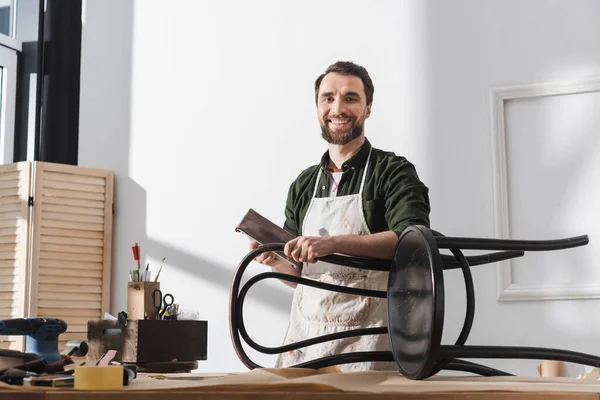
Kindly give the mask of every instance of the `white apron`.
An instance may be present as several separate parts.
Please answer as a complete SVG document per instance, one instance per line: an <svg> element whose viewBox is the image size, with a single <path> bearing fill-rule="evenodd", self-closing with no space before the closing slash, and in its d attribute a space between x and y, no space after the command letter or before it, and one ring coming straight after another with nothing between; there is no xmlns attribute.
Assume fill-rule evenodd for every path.
<svg viewBox="0 0 600 400"><path fill-rule="evenodd" d="M385 326L386 322L386 299L374 298L327 291L298 284L294 294L289 325L284 342L288 344L322 335L354 329ZM316 197L321 174L319 169L312 199L303 222L302 236L324 236L370 234L364 214L362 195L370 158L369 154L358 194L320 198ZM388 335L370 335L336 340L291 351L281 354L277 362L277 367L286 367L318 358L343 353L361 351L390 351ZM331 284L375 290L387 290L388 273L352 268L319 261L313 264L303 263L302 277ZM338 366L342 371L387 370L396 370L395 363L369 362L365 363L343 364Z"/></svg>

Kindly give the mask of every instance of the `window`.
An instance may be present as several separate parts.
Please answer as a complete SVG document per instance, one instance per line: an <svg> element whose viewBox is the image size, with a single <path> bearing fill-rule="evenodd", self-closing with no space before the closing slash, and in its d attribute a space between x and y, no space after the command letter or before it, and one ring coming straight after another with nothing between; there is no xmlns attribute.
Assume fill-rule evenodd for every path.
<svg viewBox="0 0 600 400"><path fill-rule="evenodd" d="M43 161L77 165L78 141L79 95L82 0L0 0L0 165L20 161Z"/></svg>
<svg viewBox="0 0 600 400"><path fill-rule="evenodd" d="M13 162L15 129L15 124L17 73L17 56L21 49L21 43L15 40L15 0L0 0L0 164L7 164Z"/></svg>
<svg viewBox="0 0 600 400"><path fill-rule="evenodd" d="M0 34L13 38L15 37L15 27L14 20L16 15L15 10L15 0L0 0Z"/></svg>
<svg viewBox="0 0 600 400"><path fill-rule="evenodd" d="M17 51L13 48L7 47L0 44L0 164L13 163L14 143L15 111L17 73Z"/></svg>

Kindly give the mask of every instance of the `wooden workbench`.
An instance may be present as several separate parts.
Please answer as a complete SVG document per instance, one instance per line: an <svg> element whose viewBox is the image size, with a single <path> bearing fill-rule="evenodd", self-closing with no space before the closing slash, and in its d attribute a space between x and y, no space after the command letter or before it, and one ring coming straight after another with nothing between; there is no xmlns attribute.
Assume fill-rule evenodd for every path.
<svg viewBox="0 0 600 400"><path fill-rule="evenodd" d="M422 400L441 399L446 400L463 398L474 399L550 399L554 400L575 398L600 400L600 381L592 379L522 377L464 377L436 376L424 381L411 381L393 372L368 372L344 373L325 371L281 369L262 369L244 373L224 375L198 374L166 375L162 376L141 374L128 386L119 391L106 392L76 391L72 389L52 389L0 386L0 399L35 400L48 400L105 399L110 394L110 400L130 399L149 400L166 398L170 400L207 399L247 400L284 398L288 400L321 399L418 399Z"/></svg>

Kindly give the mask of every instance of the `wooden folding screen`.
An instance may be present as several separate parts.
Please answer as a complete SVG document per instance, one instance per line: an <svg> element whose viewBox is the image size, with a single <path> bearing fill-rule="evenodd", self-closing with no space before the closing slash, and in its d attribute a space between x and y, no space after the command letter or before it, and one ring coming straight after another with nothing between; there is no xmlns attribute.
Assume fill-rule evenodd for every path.
<svg viewBox="0 0 600 400"><path fill-rule="evenodd" d="M0 189L5 181L12 183L19 188L8 193L20 193L7 196L7 211L13 218L0 219L0 232L14 225L19 226L13 221L22 219L25 213L28 217L24 224L28 229L29 235L20 236L21 231L13 236L0 236L0 248L13 252L13 262L5 265L15 265L11 288L0 286L0 300L9 297L13 300L11 314L0 314L0 318L13 317L51 317L64 319L68 325L67 332L59 336L61 349L66 341L74 339L86 339L87 320L102 318L104 312L109 311L113 193L114 175L111 171L42 162L0 166L0 180L5 170L20 172L18 176L23 180L20 187L17 179L7 179L0 181ZM27 212L11 204L8 199L18 195L20 205L27 204ZM2 218L4 195L0 192L0 218ZM28 185L24 183L28 168L32 169ZM4 312L4 303L0 303L0 312ZM24 299L26 306L19 309ZM16 348L20 344L13 339ZM3 249L0 256L5 254Z"/></svg>
<svg viewBox="0 0 600 400"><path fill-rule="evenodd" d="M0 165L0 319L20 318L28 314L28 287L29 221L30 208L29 202L31 187L31 164L27 162L14 163L16 164ZM22 350L24 338L19 336L1 336L0 349Z"/></svg>

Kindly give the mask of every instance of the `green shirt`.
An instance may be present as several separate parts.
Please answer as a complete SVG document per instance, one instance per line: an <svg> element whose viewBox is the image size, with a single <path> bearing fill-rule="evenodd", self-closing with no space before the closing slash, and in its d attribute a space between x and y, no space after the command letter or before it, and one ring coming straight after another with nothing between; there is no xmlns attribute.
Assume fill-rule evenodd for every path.
<svg viewBox="0 0 600 400"><path fill-rule="evenodd" d="M423 225L429 228L429 217L430 207L428 189L419 179L414 166L404 158L372 147L367 139L359 151L342 165L342 176L338 184L337 196L355 194L359 192L362 177L370 149L372 149L367 175L363 192L363 208L367 224L371 233L393 231L399 236L405 228L411 225ZM319 168L322 172L315 197L327 197L330 192L331 177L326 167L330 155L326 152L323 156L320 164L309 167L300 174L290 187L285 210L286 219L284 228L296 236L300 236L304 218L313 195Z"/></svg>

